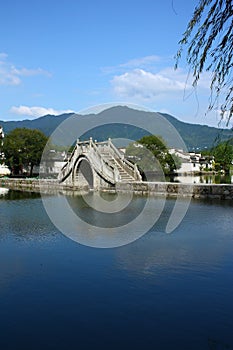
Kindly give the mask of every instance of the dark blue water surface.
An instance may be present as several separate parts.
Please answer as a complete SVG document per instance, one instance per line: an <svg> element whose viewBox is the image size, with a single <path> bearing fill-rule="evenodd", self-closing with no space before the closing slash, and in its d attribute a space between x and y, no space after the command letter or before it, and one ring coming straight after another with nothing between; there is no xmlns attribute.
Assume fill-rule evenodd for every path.
<svg viewBox="0 0 233 350"><path fill-rule="evenodd" d="M120 248L106 249L96 249L80 245L61 234L50 221L43 207L40 196L33 194L25 194L10 191L0 198L0 349L24 350L71 349L187 349L233 349L233 206L232 202L193 201L181 225L171 234L166 234L156 227L140 239L133 243ZM167 200L166 207L173 204L174 200Z"/></svg>

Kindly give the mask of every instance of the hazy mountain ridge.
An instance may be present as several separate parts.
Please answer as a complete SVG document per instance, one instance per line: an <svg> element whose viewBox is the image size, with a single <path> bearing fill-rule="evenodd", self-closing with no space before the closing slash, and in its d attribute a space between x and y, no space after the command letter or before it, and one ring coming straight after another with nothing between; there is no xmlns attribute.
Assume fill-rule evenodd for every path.
<svg viewBox="0 0 233 350"><path fill-rule="evenodd" d="M180 134L189 150L199 148L201 149L213 147L217 142L233 138L233 131L228 129L221 129L204 125L187 123L180 121L173 116L163 113L159 113L162 115L175 127ZM45 133L48 137L58 126L58 125L71 116L72 112L68 114L62 114L57 116L53 115L46 115L33 120L9 121L0 121L0 123L3 127L5 134L16 128L21 128L23 127L33 129L38 129ZM147 134L144 130L116 123L115 125L110 124L95 128L84 135L84 139L91 136L100 141L107 139L108 137L117 138L127 138L136 140ZM116 120L120 113L124 113L127 121L127 114L130 112L131 116L135 113L139 113L142 120L146 119L146 114L151 112L139 111L128 107L120 106L115 106L96 114L96 118L100 114L105 113L103 114L111 116L110 120ZM77 117L85 117L83 116L77 115Z"/></svg>

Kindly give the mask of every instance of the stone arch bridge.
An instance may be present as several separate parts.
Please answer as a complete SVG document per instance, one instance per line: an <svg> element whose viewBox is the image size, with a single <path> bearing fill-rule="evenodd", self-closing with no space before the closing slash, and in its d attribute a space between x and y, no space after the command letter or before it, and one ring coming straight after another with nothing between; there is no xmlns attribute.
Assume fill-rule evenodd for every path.
<svg viewBox="0 0 233 350"><path fill-rule="evenodd" d="M70 186L80 188L87 187L94 189L98 189L102 187L113 187L120 182L138 182L142 181L142 178L136 164L133 164L126 159L123 153L116 148L110 139L103 142L99 142L93 141L91 137L89 141L80 141L78 140L73 151L68 160L61 170L58 176L59 183Z"/></svg>

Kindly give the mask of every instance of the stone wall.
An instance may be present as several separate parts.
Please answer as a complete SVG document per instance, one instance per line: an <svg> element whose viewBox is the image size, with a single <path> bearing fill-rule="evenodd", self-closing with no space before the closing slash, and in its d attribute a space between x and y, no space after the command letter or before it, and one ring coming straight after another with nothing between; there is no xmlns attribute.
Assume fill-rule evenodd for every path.
<svg viewBox="0 0 233 350"><path fill-rule="evenodd" d="M109 192L133 192L136 194L145 195L154 195L176 197L177 195L181 197L228 199L233 200L233 184L186 184L176 183L154 182L133 182L131 183L118 183L116 188L102 188L102 191ZM67 186L61 185L55 180L43 180L39 181L38 179L14 179L0 178L0 187L4 187L12 189L48 193L65 192L65 193L77 191L80 189ZM88 188L84 188L81 190L88 190Z"/></svg>
<svg viewBox="0 0 233 350"><path fill-rule="evenodd" d="M40 192L40 188L44 189L44 190L52 188L55 189L55 188L59 188L59 185L56 180L44 180L40 181L37 179L32 179L12 178L0 178L0 187L5 187L10 189L21 190L29 191Z"/></svg>
<svg viewBox="0 0 233 350"><path fill-rule="evenodd" d="M175 197L178 195L182 197L203 198L229 199L233 199L233 184L183 184L179 183L151 182L144 183L118 184L117 187L117 191L132 191L139 194L162 195L166 195L171 197Z"/></svg>

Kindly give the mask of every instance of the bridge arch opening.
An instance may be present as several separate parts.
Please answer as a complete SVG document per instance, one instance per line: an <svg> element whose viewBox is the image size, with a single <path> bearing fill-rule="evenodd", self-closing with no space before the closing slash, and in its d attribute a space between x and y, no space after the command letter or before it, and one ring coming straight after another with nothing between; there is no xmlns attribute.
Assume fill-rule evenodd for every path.
<svg viewBox="0 0 233 350"><path fill-rule="evenodd" d="M84 187L88 186L91 189L95 188L94 187L94 180L93 171L91 166L89 162L85 157L80 157L82 158L79 158L76 164L74 176L75 176L75 184L79 185L80 187Z"/></svg>

